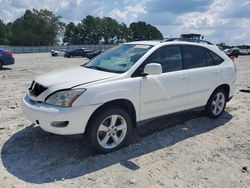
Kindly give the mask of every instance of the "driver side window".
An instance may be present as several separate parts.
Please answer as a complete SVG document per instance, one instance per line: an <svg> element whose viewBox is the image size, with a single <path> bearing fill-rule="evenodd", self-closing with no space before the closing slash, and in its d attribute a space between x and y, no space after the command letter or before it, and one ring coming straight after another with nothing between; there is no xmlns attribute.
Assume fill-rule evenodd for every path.
<svg viewBox="0 0 250 188"><path fill-rule="evenodd" d="M161 64L163 73L167 72L171 72L181 70L183 69L182 56L181 51L179 46L163 46L155 51L146 61L147 63L145 64L152 63L157 63Z"/></svg>

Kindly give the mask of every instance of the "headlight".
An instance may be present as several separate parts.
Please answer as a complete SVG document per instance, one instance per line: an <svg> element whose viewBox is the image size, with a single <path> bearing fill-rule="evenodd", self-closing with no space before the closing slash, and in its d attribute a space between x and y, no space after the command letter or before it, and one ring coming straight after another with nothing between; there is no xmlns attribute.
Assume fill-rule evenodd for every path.
<svg viewBox="0 0 250 188"><path fill-rule="evenodd" d="M48 104L56 105L58 106L71 107L73 103L82 93L86 91L86 89L72 89L70 90L65 90L56 92L48 97L45 102Z"/></svg>

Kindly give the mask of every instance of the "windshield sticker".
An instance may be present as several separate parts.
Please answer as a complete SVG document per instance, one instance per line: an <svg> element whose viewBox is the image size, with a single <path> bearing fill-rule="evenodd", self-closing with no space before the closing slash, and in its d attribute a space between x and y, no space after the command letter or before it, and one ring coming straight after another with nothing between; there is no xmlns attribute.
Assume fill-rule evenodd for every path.
<svg viewBox="0 0 250 188"><path fill-rule="evenodd" d="M137 45L133 48L136 48L147 49L151 47L148 45Z"/></svg>

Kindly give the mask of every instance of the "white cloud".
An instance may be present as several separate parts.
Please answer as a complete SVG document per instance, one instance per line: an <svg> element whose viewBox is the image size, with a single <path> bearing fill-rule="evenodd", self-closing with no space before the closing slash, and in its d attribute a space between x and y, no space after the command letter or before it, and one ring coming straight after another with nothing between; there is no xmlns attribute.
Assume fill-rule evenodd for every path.
<svg viewBox="0 0 250 188"><path fill-rule="evenodd" d="M110 16L120 22L125 22L127 25L134 21L144 21L158 27L163 34L168 37L171 36L176 37L183 33L196 32L205 35L205 37L213 42L224 42L232 44L239 44L241 43L250 44L250 32L249 28L250 22L250 0L194 0L186 2L177 0L97 0L28 0L0 0L0 5L1 9L0 14L0 18L5 22L13 21L14 20L22 15L26 9L42 9L46 8L63 17L63 21L67 22L72 21L76 23L86 16L89 15L104 17L105 16Z"/></svg>
<svg viewBox="0 0 250 188"><path fill-rule="evenodd" d="M242 3L242 7L250 5L250 1L245 1L247 2Z"/></svg>
<svg viewBox="0 0 250 188"><path fill-rule="evenodd" d="M179 23L167 29L162 29L163 33L167 36L173 35L178 36L183 33L191 33L189 32L199 33L205 36L205 38L213 42L217 43L221 42L225 42L229 44L239 44L243 43L245 44L250 43L250 37L249 39L250 33L249 29L250 20L246 18L239 18L225 17L224 15L229 11L234 11L234 9L239 8L233 6L234 2L230 0L227 1L223 0L215 0L208 8L206 11L201 12L197 11L195 12L185 13L176 17L176 23Z"/></svg>
<svg viewBox="0 0 250 188"><path fill-rule="evenodd" d="M125 7L123 11L117 8L113 9L109 14L109 16L115 19L117 19L121 21L126 23L130 23L137 20L138 16L146 13L145 8L146 7L142 4L137 4L134 6L129 6Z"/></svg>

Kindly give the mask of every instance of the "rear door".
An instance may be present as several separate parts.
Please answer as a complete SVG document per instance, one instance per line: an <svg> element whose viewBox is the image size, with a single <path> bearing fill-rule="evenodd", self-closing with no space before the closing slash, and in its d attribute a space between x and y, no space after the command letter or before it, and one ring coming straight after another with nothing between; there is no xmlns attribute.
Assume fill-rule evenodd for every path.
<svg viewBox="0 0 250 188"><path fill-rule="evenodd" d="M220 67L216 65L214 59L211 54L209 50L205 48L200 46L188 45L182 45L183 59L185 64L185 68L187 69L189 80L189 84L188 89L189 93L188 97L187 104L189 108L193 108L203 106L206 104L208 99L213 91L218 85L220 81Z"/></svg>
<svg viewBox="0 0 250 188"><path fill-rule="evenodd" d="M188 81L187 71L183 69L183 64L181 51L180 46L176 45L167 45L169 46L164 46L155 51L142 65L141 70L149 63L158 63L162 65L163 73L159 75L150 75L141 77L141 114L142 120L179 111L180 111L186 108Z"/></svg>

